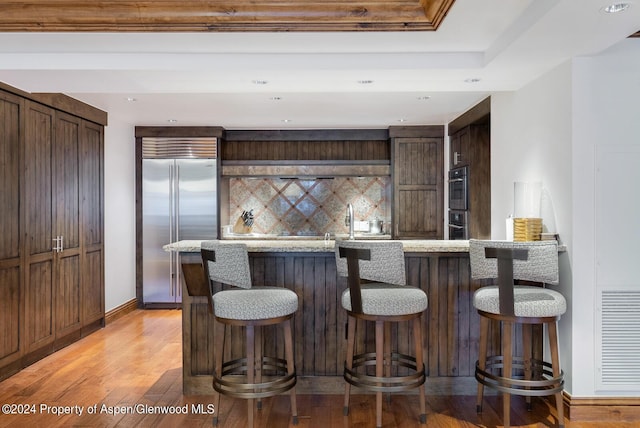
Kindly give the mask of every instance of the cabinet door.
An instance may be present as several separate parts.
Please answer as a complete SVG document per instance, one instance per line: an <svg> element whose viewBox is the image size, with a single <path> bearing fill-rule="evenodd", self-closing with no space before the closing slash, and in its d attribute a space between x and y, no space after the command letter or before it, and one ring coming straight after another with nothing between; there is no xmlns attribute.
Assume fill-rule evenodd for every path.
<svg viewBox="0 0 640 428"><path fill-rule="evenodd" d="M451 136L450 147L450 168L455 168L469 165L470 159L469 160L470 152L470 143L471 135L469 125L468 127L463 128Z"/></svg>
<svg viewBox="0 0 640 428"><path fill-rule="evenodd" d="M103 127L83 120L81 146L81 167L80 172L82 203L82 221L81 231L84 261L82 276L82 322L83 326L100 319L104 317L104 283L103 202Z"/></svg>
<svg viewBox="0 0 640 428"><path fill-rule="evenodd" d="M59 245L62 249L55 252L56 268L55 289L56 307L55 317L56 338L60 338L80 328L81 324L80 306L81 302L81 273L80 228L80 153L81 119L56 111L53 170L53 180L55 188L54 203L55 235L62 238Z"/></svg>
<svg viewBox="0 0 640 428"><path fill-rule="evenodd" d="M393 167L394 195L394 208L393 217L395 238L443 239L443 213L444 195L443 180L443 138L394 138L394 162Z"/></svg>
<svg viewBox="0 0 640 428"><path fill-rule="evenodd" d="M22 295L20 260L21 252L20 227L21 222L20 213L20 193L22 189L20 177L20 150L22 101L17 97L0 92L0 159L2 159L2 168L0 172L0 327L2 334L0 341L0 365L6 364L20 357L22 348L21 340L23 328L20 307Z"/></svg>
<svg viewBox="0 0 640 428"><path fill-rule="evenodd" d="M34 350L52 342L54 338L54 292L53 288L54 274L54 257L52 240L55 236L53 229L53 163L54 110L29 101L25 101L25 146L24 167L25 207L26 212L24 228L25 242L25 315L25 328L26 350Z"/></svg>
<svg viewBox="0 0 640 428"><path fill-rule="evenodd" d="M26 248L25 296L26 300L26 327L27 349L34 350L41 347L80 328L80 298L81 264L79 219L80 213L79 158L80 119L31 102L27 102L25 126L25 150Z"/></svg>

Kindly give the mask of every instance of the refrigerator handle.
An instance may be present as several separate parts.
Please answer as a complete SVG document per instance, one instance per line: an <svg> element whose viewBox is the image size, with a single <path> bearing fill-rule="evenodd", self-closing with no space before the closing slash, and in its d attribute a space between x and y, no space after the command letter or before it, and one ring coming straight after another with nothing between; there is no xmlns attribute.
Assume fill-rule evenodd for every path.
<svg viewBox="0 0 640 428"><path fill-rule="evenodd" d="M174 204L175 210L175 240L180 241L180 165L176 164L174 168L175 173L174 176L174 184L175 200ZM181 295L181 270L179 253L176 253L174 259L175 263L173 284L176 297Z"/></svg>
<svg viewBox="0 0 640 428"><path fill-rule="evenodd" d="M174 187L175 189L174 180L174 165L170 164L169 167L169 239L170 243L174 243ZM170 252L169 275L169 281L170 295L174 296L175 283L174 276L175 278L174 269L174 256L173 252Z"/></svg>
<svg viewBox="0 0 640 428"><path fill-rule="evenodd" d="M176 165L175 168L174 187L175 185L175 205L174 203L175 209L175 235L176 241L180 241L180 185L179 187L180 179L180 165Z"/></svg>
<svg viewBox="0 0 640 428"><path fill-rule="evenodd" d="M173 228L174 219L174 169L173 165L169 165L169 202L168 200L169 206L169 239L171 243L174 242L174 226Z"/></svg>

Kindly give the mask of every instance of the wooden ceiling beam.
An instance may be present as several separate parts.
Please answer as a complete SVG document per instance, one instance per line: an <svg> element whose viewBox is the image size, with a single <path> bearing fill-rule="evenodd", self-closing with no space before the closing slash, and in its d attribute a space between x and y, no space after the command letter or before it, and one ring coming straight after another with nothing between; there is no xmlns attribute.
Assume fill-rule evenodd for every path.
<svg viewBox="0 0 640 428"><path fill-rule="evenodd" d="M305 0L286 0L263 2L252 0L197 1L193 0L151 0L141 1L125 0L105 1L49 0L31 1L3 0L0 5L0 32L160 32L271 31L419 31L436 30L455 0L367 0L363 1L335 0L330 2Z"/></svg>

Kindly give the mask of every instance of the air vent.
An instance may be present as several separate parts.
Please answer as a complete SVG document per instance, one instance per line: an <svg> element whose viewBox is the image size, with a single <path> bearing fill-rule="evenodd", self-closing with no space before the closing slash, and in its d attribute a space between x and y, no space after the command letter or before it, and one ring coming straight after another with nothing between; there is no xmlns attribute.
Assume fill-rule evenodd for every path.
<svg viewBox="0 0 640 428"><path fill-rule="evenodd" d="M209 137L207 138L159 138L145 137L142 141L142 157L145 159L163 159L186 158L201 158L212 159L217 157L217 139Z"/></svg>
<svg viewBox="0 0 640 428"><path fill-rule="evenodd" d="M600 362L601 371L600 388L608 390L640 390L640 291L616 291L602 291L601 337Z"/></svg>

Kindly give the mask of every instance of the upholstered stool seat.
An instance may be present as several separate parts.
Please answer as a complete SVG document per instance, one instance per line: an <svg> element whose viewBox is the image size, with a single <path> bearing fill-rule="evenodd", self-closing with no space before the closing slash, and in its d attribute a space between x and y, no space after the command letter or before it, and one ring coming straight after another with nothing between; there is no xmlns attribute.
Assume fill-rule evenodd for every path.
<svg viewBox="0 0 640 428"><path fill-rule="evenodd" d="M428 305L426 294L420 289L408 286L391 286L385 283L366 283L361 285L362 309L364 314L386 316L403 315L422 312L426 310ZM352 311L350 290L346 289L342 295L341 302L344 309L348 311Z"/></svg>
<svg viewBox="0 0 640 428"><path fill-rule="evenodd" d="M201 251L205 275L209 282L209 296L210 308L214 315L214 361L213 388L215 392L214 404L215 408L214 424L218 424L220 394L248 400L248 426L253 427L254 415L253 402L258 399L258 409L261 409L261 399L290 391L291 409L294 424L297 424L297 412L295 386L297 381L294 360L291 320L298 308L298 298L296 292L282 287L252 287L247 249L243 243L223 243L219 241L203 241ZM281 324L284 330L284 359L273 356L262 356L262 326ZM246 340L246 356L224 361L225 326L243 326ZM239 287L221 290L213 294L214 283ZM269 374L268 379L263 380L263 372Z"/></svg>
<svg viewBox="0 0 640 428"><path fill-rule="evenodd" d="M514 286L514 313L516 317L553 317L563 315L566 311L566 301L563 295L554 290L528 286ZM478 310L494 314L500 314L499 303L499 290L497 286L487 286L479 289L474 293L473 302L474 307Z"/></svg>
<svg viewBox="0 0 640 428"><path fill-rule="evenodd" d="M481 287L474 293L473 304L480 316L480 332L479 357L476 364L475 377L478 381L477 410L482 411L483 390L486 386L503 393L503 423L505 427L510 427L510 402L512 394L525 396L530 408L531 397L555 395L559 427L564 425L564 415L562 393L564 382L564 374L560 368L557 322L566 311L566 301L561 293L545 288L544 284L557 284L559 280L557 241L520 242L472 240L468 243L472 279L497 279L498 284ZM532 357L532 325L546 325L548 334L551 363ZM502 326L501 355L487 355L490 322L497 322ZM513 328L516 324L522 328L522 355L513 355ZM514 280L533 282L541 285L514 285Z"/></svg>
<svg viewBox="0 0 640 428"><path fill-rule="evenodd" d="M426 423L426 410L424 384L426 378L423 356L422 313L426 310L428 302L426 293L419 288L406 285L403 245L397 241L360 241L350 240L336 242L336 259L338 275L348 279L348 287L341 296L341 304L348 314L347 353L344 372L345 386L344 414L349 415L349 397L351 385L376 393L376 427L382 427L382 393L398 392L418 388L420 399L420 423ZM405 321L411 321L415 351L413 356L391 351L391 331L390 324ZM375 352L365 352L355 355L356 320L375 321ZM392 367L402 367L402 374L392 375ZM368 373L366 367L375 366L375 375Z"/></svg>
<svg viewBox="0 0 640 428"><path fill-rule="evenodd" d="M296 312L298 308L298 299L296 294L292 291L288 289L277 287L254 287L249 290L241 289L235 289L223 290L217 293L213 297L214 312L218 318L234 320L260 320L287 316Z"/></svg>

